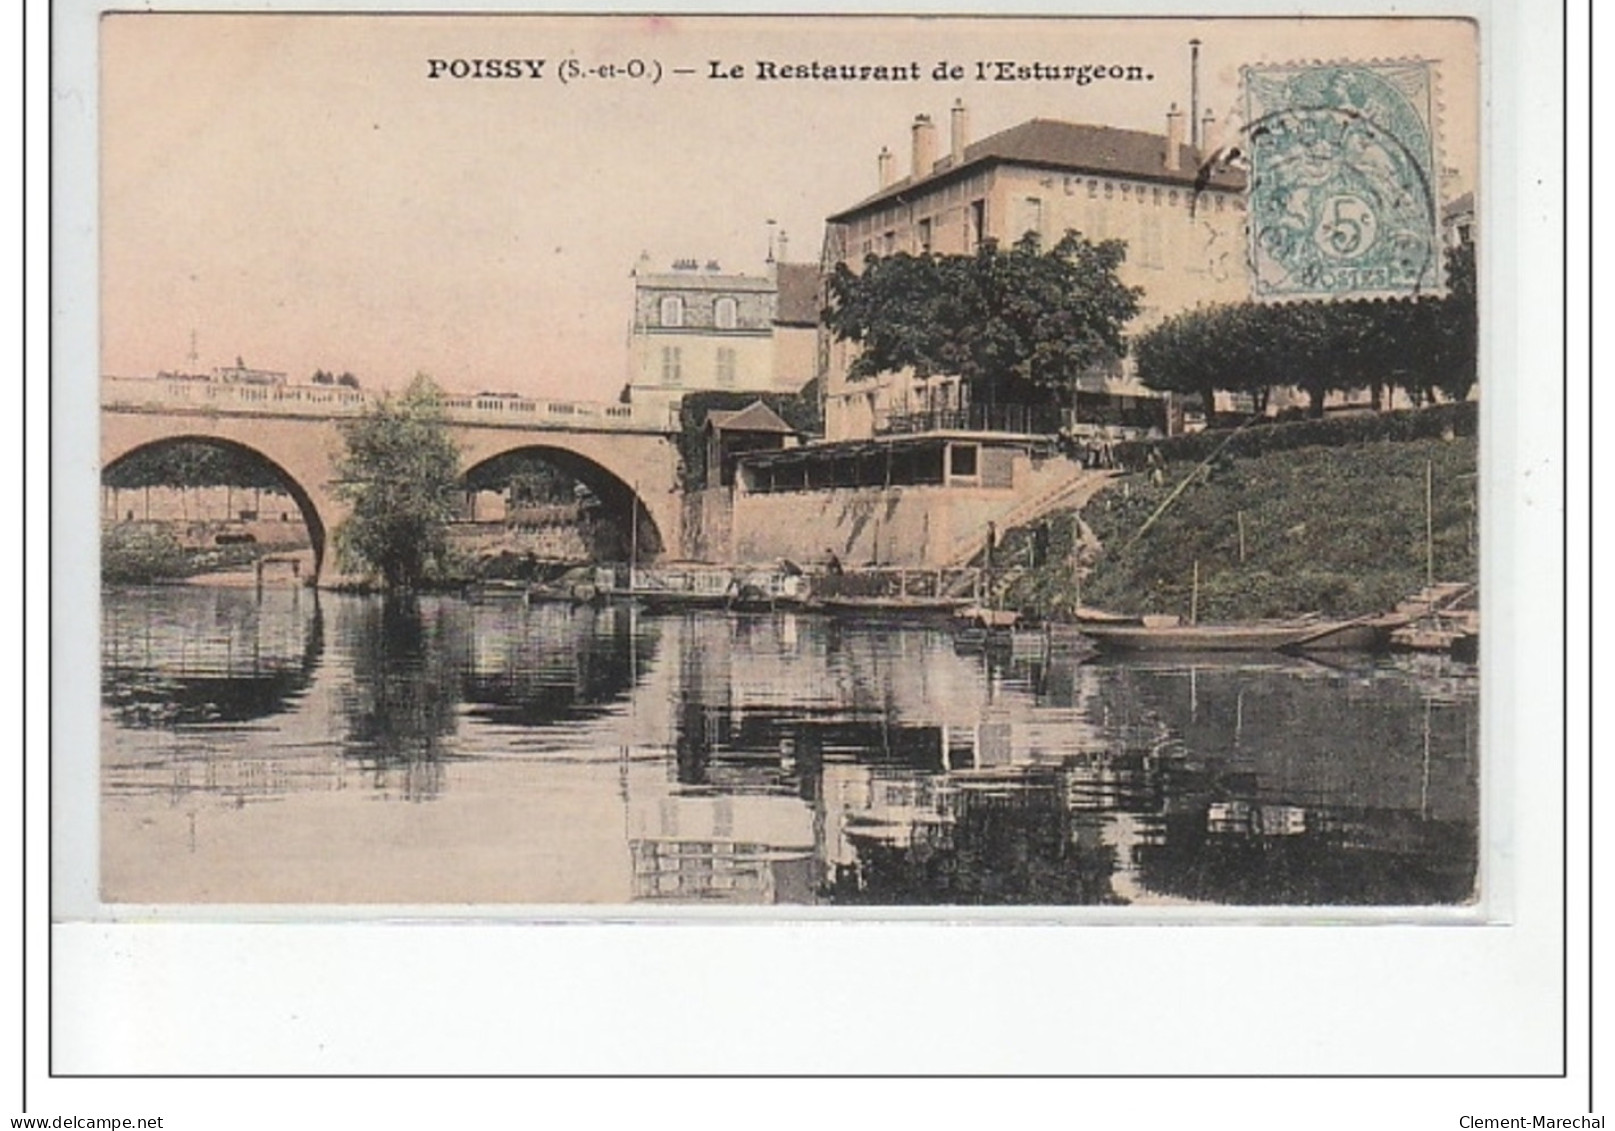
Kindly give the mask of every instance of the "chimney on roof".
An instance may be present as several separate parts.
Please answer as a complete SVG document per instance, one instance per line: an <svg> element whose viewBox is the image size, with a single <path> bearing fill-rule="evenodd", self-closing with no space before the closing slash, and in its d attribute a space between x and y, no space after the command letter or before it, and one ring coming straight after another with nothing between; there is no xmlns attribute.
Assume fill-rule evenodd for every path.
<svg viewBox="0 0 1615 1131"><path fill-rule="evenodd" d="M935 127L929 115L921 114L916 116L912 128L912 178L918 180L931 172L935 162Z"/></svg>
<svg viewBox="0 0 1615 1131"><path fill-rule="evenodd" d="M1199 116L1199 49L1202 43L1197 37L1189 40L1191 51L1191 94L1189 116L1190 144L1198 154L1202 145Z"/></svg>
<svg viewBox="0 0 1615 1131"><path fill-rule="evenodd" d="M883 146L877 158L878 178L879 189L884 189L890 186L895 180L894 163L894 157L888 148Z"/></svg>
<svg viewBox="0 0 1615 1131"><path fill-rule="evenodd" d="M1184 131L1183 114L1173 102L1167 114L1166 145L1164 160L1164 168L1169 171L1179 171L1181 164L1181 149L1184 142Z"/></svg>
<svg viewBox="0 0 1615 1131"><path fill-rule="evenodd" d="M787 262L788 238L787 234L782 228L779 233L778 242L778 262Z"/></svg>
<svg viewBox="0 0 1615 1131"><path fill-rule="evenodd" d="M951 111L951 156L955 169L963 163L965 150L969 143L969 122L968 111L962 99L956 99Z"/></svg>
<svg viewBox="0 0 1615 1131"><path fill-rule="evenodd" d="M1213 112L1208 108L1202 117L1200 132L1200 156L1204 158L1216 151L1220 144L1220 136L1217 130L1217 124Z"/></svg>

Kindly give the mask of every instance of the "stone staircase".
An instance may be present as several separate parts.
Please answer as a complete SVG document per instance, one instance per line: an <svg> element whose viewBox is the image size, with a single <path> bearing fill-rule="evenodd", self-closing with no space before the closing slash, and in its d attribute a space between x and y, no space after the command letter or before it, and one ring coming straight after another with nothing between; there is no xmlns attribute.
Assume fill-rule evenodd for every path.
<svg viewBox="0 0 1615 1131"><path fill-rule="evenodd" d="M1051 464L1039 470L1039 478L1046 476L1048 481L1035 484L1027 497L993 521L1000 534L1036 521L1052 511L1063 508L1079 508L1119 472L1084 468L1075 462L1061 461L1057 467ZM941 568L959 568L969 565L974 558L982 552L985 530L959 542L941 564Z"/></svg>

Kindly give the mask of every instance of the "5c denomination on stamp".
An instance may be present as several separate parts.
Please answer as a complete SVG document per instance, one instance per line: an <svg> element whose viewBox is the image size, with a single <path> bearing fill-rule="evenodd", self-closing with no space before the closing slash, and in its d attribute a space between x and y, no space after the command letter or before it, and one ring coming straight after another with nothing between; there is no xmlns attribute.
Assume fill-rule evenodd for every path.
<svg viewBox="0 0 1615 1131"><path fill-rule="evenodd" d="M1251 166L1248 232L1253 297L1260 300L1400 297L1440 293L1443 279L1436 178L1436 133L1431 63L1418 61L1245 67L1242 71Z"/></svg>

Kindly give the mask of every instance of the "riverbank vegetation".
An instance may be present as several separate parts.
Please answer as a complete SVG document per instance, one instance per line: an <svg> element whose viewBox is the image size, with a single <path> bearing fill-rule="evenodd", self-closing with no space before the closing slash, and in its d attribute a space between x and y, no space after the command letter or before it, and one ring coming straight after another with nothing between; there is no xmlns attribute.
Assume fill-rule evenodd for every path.
<svg viewBox="0 0 1615 1131"><path fill-rule="evenodd" d="M336 532L336 547L345 571L378 575L385 590L413 590L452 570L447 535L460 489L460 456L448 433L438 387L422 374L398 397L384 396L373 402L362 415L341 425L346 449L339 463L337 493L353 507L349 517Z"/></svg>
<svg viewBox="0 0 1615 1131"><path fill-rule="evenodd" d="M255 543L206 547L186 546L168 529L159 524L119 523L102 526L100 552L101 578L104 583L140 585L182 580L202 574L238 570L250 570L260 558L273 554L295 553L305 548L298 545L279 546Z"/></svg>
<svg viewBox="0 0 1615 1131"><path fill-rule="evenodd" d="M133 524L119 524L103 527L101 535L101 574L103 582L121 584L144 584L162 580L182 578L195 572L188 554L173 534L163 529Z"/></svg>
<svg viewBox="0 0 1615 1131"><path fill-rule="evenodd" d="M998 557L1004 563L1040 562L1008 586L1005 603L1044 615L1069 616L1079 604L1130 614L1197 615L1202 622L1232 622L1315 613L1349 617L1387 610L1425 585L1428 552L1436 581L1475 581L1478 567L1476 442L1472 435L1277 449L1253 455L1222 455L1210 461L1167 458L1163 464L1122 475L1081 511L1086 537L1075 513L1056 514L1033 528L1010 532ZM1430 539L1426 540L1426 473L1430 484Z"/></svg>

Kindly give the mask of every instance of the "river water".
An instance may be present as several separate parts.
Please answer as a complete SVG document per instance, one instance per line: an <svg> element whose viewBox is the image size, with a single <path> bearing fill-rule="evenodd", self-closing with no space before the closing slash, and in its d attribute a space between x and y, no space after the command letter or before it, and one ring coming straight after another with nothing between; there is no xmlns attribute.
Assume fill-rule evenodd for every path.
<svg viewBox="0 0 1615 1131"><path fill-rule="evenodd" d="M961 653L944 627L854 622L807 614L676 614L429 597L412 600L188 586L103 592L100 894L108 902L531 904L762 903L853 905L1455 905L1476 896L1478 797L1476 670L1443 658L1348 656L1324 662L1268 656L1077 661L1061 655Z"/></svg>

